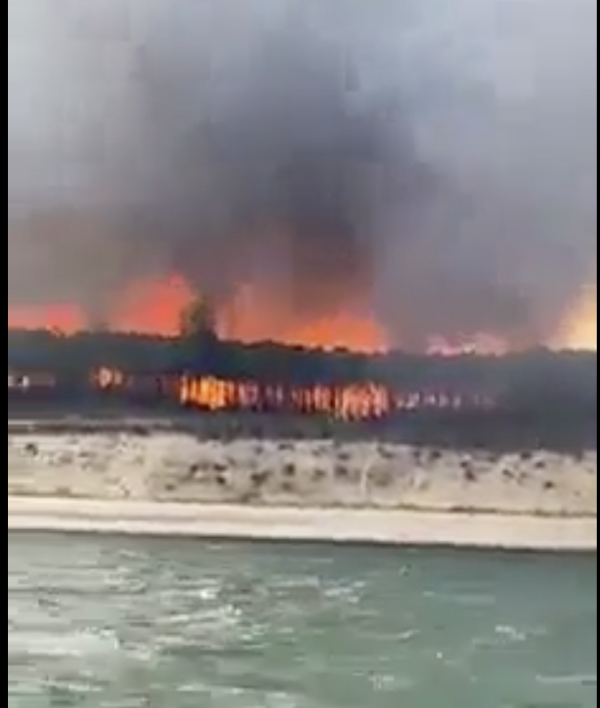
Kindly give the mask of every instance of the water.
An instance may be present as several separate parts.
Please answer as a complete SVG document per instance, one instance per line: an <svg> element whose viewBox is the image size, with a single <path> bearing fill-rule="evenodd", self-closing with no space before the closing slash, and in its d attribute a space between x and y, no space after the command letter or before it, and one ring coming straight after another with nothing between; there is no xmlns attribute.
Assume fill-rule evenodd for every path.
<svg viewBox="0 0 600 708"><path fill-rule="evenodd" d="M402 708L591 708L597 705L597 564L592 557L527 556L431 551L205 544L196 542L9 536L8 548L8 708Z"/></svg>

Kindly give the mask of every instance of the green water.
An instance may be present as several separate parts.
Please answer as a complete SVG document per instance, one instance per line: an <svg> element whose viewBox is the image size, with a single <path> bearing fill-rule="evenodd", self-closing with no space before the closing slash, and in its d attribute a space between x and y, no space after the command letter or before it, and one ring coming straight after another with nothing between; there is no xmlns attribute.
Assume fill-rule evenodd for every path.
<svg viewBox="0 0 600 708"><path fill-rule="evenodd" d="M12 536L8 540L8 708L76 707L143 708L589 708L597 705L597 565L592 557L515 556L456 552L210 544L191 542Z"/></svg>

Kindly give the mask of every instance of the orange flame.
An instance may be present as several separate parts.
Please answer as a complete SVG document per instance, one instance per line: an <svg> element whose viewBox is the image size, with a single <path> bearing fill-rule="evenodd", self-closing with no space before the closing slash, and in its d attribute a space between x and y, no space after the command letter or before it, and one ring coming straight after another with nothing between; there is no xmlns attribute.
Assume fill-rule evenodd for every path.
<svg viewBox="0 0 600 708"><path fill-rule="evenodd" d="M575 350L579 349L593 351L597 351L598 337L597 292L597 287L595 286L586 290L572 313L566 320L556 343L559 346Z"/></svg>
<svg viewBox="0 0 600 708"><path fill-rule="evenodd" d="M249 343L260 341L276 341L286 345L308 347L329 350L337 348L366 353L374 353L386 351L389 347L385 332L377 323L374 317L364 311L360 304L349 301L344 304L344 311L337 311L333 308L328 314L305 319L292 312L271 293L263 293L251 287L247 287L240 290L237 297L219 317L220 332L223 337Z"/></svg>
<svg viewBox="0 0 600 708"><path fill-rule="evenodd" d="M163 282L139 282L126 293L118 307L109 315L107 324L112 331L140 334L156 334L162 336L174 336L178 334L180 315L183 310L192 300L193 294L190 288L180 278L172 278ZM84 330L89 324L85 312L75 305L57 304L51 305L20 307L11 307L8 311L8 328L32 330L37 329L56 330L68 335Z"/></svg>
<svg viewBox="0 0 600 708"><path fill-rule="evenodd" d="M247 343L270 340L285 344L327 349L342 348L364 352L383 351L387 349L385 334L372 318L358 314L359 308L308 321L295 318L274 302L274 298L259 294L251 289L242 289L234 302L217 315L219 333L224 337ZM112 331L140 334L154 334L169 337L179 334L181 313L197 296L182 278L173 277L163 282L140 282L131 288L108 318L108 325ZM8 308L8 328L56 330L66 334L72 334L85 328L87 324L84 312L75 306L56 305L50 306Z"/></svg>
<svg viewBox="0 0 600 708"><path fill-rule="evenodd" d="M318 386L310 387L262 386L253 382L234 382L211 377L199 378L162 377L127 375L111 369L101 369L92 376L91 383L94 389L109 393L129 392L138 395L148 394L164 399L170 399L184 407L214 413L234 411L272 411L324 416L339 420L352 421L381 420L395 412L431 408L443 410L471 407L488 408L493 404L483 397L454 395L431 391L422 393L398 394L381 385L368 382L336 387Z"/></svg>
<svg viewBox="0 0 600 708"><path fill-rule="evenodd" d="M78 308L68 305L49 305L45 306L32 306L10 307L8 311L8 328L30 330L41 329L58 331L67 334L73 334L85 327L85 318Z"/></svg>
<svg viewBox="0 0 600 708"><path fill-rule="evenodd" d="M219 333L223 337L246 343L261 341L275 341L289 345L330 350L338 348L367 353L382 353L390 348L386 332L360 303L346 303L343 311L336 312L310 319L295 316L271 294L248 287L240 289L236 299L216 315ZM181 313L197 296L183 278L173 277L161 282L142 281L130 288L110 315L107 324L112 331L173 337L179 333ZM85 329L88 325L85 313L76 306L65 304L8 308L8 328L55 330L68 335ZM597 287L588 290L566 321L555 339L549 344L557 348L587 349L597 351ZM459 347L449 347L444 341L431 341L430 352L452 354L469 352L502 353L507 350L506 344L494 338L483 337Z"/></svg>

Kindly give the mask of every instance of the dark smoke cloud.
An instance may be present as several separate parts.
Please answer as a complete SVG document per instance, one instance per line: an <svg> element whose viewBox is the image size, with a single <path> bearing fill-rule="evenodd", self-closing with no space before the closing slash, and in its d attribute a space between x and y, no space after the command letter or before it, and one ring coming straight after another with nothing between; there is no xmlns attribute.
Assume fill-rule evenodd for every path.
<svg viewBox="0 0 600 708"><path fill-rule="evenodd" d="M287 312L305 316L339 310L351 294L364 293L392 337L404 345L423 347L434 337L460 339L484 332L524 345L547 340L585 285L596 282L596 3L592 0L406 0L260 0L232 5L221 0L86 0L9 0L9 171L8 304L75 298L97 316L131 278L180 271L217 301L228 302L242 283L256 283Z"/></svg>

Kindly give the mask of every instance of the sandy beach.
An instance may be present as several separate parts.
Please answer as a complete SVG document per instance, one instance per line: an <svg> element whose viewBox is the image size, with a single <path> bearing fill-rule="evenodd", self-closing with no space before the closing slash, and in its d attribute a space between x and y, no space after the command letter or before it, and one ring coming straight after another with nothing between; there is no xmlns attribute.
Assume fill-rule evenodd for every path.
<svg viewBox="0 0 600 708"><path fill-rule="evenodd" d="M449 546L494 549L515 549L537 551L595 551L597 547L597 525L594 519L559 519L544 517L398 511L267 508L122 502L77 501L61 499L28 499L8 497L8 531L111 534L246 540L383 544L411 546Z"/></svg>
<svg viewBox="0 0 600 708"><path fill-rule="evenodd" d="M384 443L343 443L328 441L243 440L227 442L203 439L189 432L158 430L152 432L105 430L82 433L80 429L51 431L31 425L11 428L9 423L8 452L8 530L41 530L277 540L390 543L536 549L589 550L597 548L597 455L594 451L574 456L546 453L499 454L418 448Z"/></svg>

